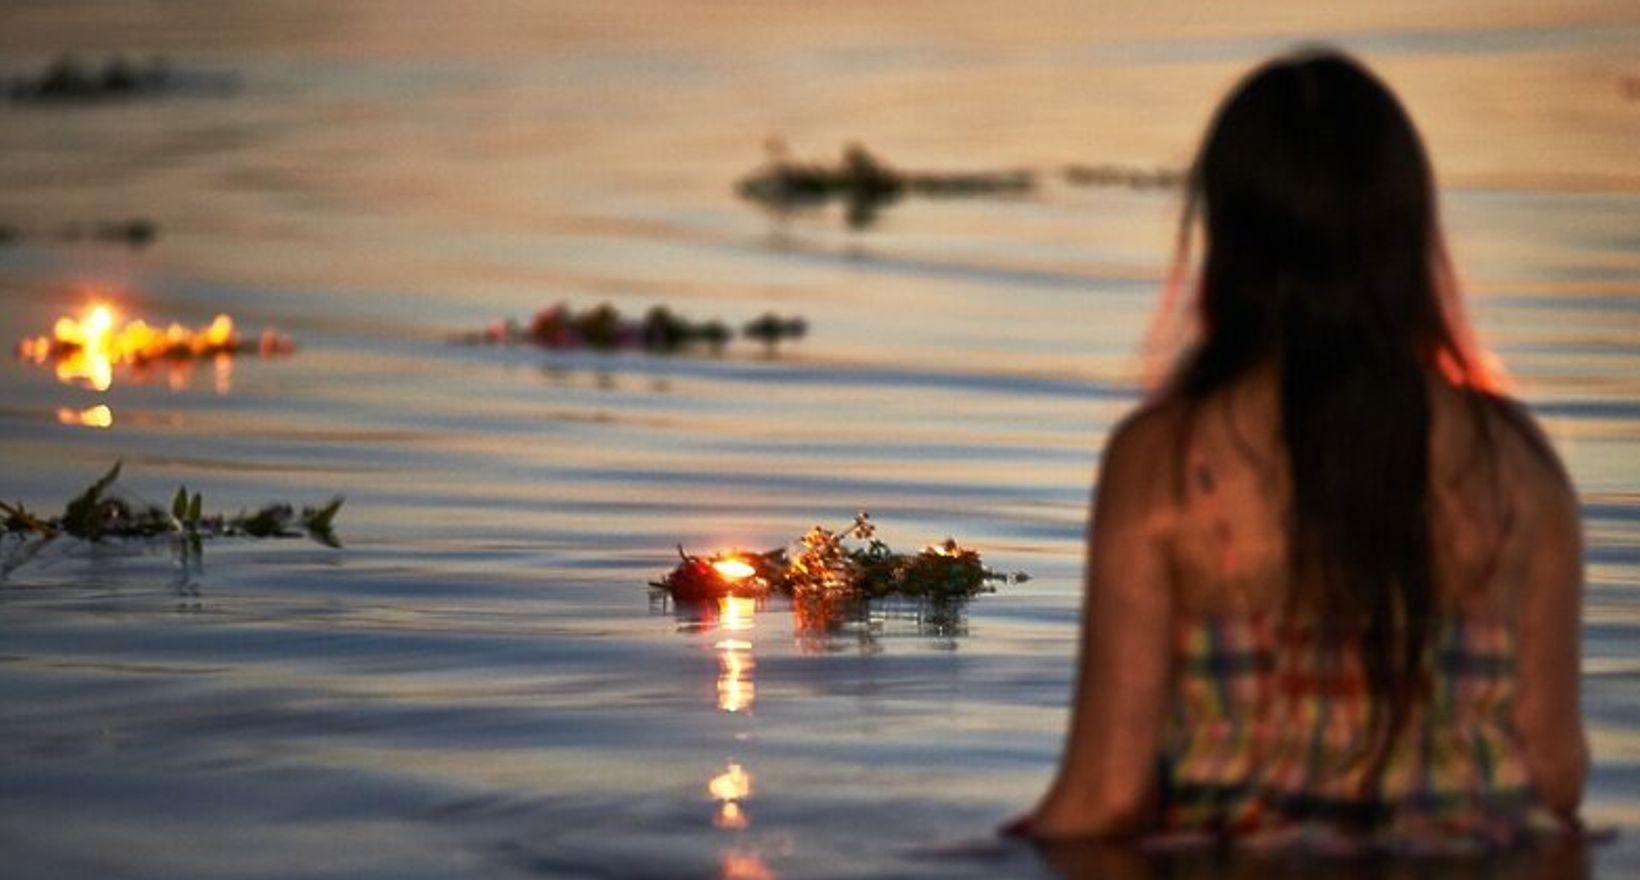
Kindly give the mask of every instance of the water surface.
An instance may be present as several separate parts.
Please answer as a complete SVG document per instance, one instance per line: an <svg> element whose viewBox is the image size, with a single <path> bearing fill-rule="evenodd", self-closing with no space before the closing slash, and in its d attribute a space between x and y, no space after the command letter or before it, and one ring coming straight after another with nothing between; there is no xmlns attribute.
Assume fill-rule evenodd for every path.
<svg viewBox="0 0 1640 880"><path fill-rule="evenodd" d="M1134 354L1164 270L1179 204L1169 192L1071 188L1057 173L1067 163L1173 166L1186 160L1213 101L1249 63L1300 38L1328 38L1363 53L1407 99L1440 165L1446 218L1477 322L1564 455L1582 494L1589 555L1584 683L1595 762L1587 816L1626 833L1593 855L1602 876L1640 869L1640 353L1640 103L1622 96L1640 21L1628 3L1422 5L1207 12L1182 2L1119 11L1027 4L559 4L551 6L281 2L12 4L0 16L0 69L32 72L55 50L166 52L177 66L234 77L236 92L92 107L0 109L0 221L45 236L0 249L0 338L39 333L101 288L130 314L202 325L219 311L296 337L296 356L85 389L21 362L0 363L0 495L49 510L120 458L127 492L161 500L184 481L216 509L345 494L339 551L303 542L211 543L202 572L181 571L161 547L50 545L0 585L0 844L14 877L1051 876L1035 853L990 843L990 830L1041 792L1057 757L1075 633L1081 528L1099 444L1137 397ZM1035 579L974 603L954 626L932 626L904 606L830 636L800 632L781 604L701 616L657 604L644 587L687 548L768 547L865 509L897 548L954 536ZM901 202L867 231L849 231L836 207L774 221L731 194L771 134L819 159L857 138L901 166L937 170L1033 168L1043 184L1027 198ZM655 357L450 346L447 336L560 301L745 321L769 310L808 317L812 335L771 358L741 343L722 356ZM63 224L141 215L161 223L161 240L142 251L51 242ZM113 425L88 429L58 416L107 405Z"/></svg>

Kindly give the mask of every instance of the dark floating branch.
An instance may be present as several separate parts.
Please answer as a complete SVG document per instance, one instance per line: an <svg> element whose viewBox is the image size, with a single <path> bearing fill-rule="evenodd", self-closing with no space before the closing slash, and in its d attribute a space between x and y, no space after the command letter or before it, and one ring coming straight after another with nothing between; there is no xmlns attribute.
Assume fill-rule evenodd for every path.
<svg viewBox="0 0 1640 880"><path fill-rule="evenodd" d="M110 58L99 68L83 63L71 54L57 56L39 75L14 78L9 85L9 97L17 102L63 104L86 104L164 96L181 93L219 95L232 93L238 86L232 76L176 71L166 58L155 56L144 64L130 61L118 54Z"/></svg>
<svg viewBox="0 0 1640 880"><path fill-rule="evenodd" d="M977 551L948 540L911 554L896 553L877 537L868 513L861 512L850 526L837 533L816 525L795 544L795 555L782 548L762 552L728 551L708 556L690 555L679 546L680 563L662 579L649 584L680 602L699 602L731 596L758 597L773 593L789 597L801 603L840 603L894 597L957 602L996 590L996 584L1021 583L1029 579L1025 573L1000 573L985 567Z"/></svg>
<svg viewBox="0 0 1640 880"><path fill-rule="evenodd" d="M800 317L782 317L770 312L743 325L741 331L744 337L761 342L770 348L787 339L800 339L807 334L807 321Z"/></svg>
<svg viewBox="0 0 1640 880"><path fill-rule="evenodd" d="M530 344L553 350L588 349L598 351L638 350L665 355L703 346L720 353L734 335L728 325L717 319L698 323L680 317L665 306L654 306L640 319L627 318L608 302L578 313L562 302L537 312L527 325L511 319L494 323L483 330L461 334L453 340L466 345L511 345ZM805 319L768 313L742 326L741 334L771 349L781 342L806 336L807 326Z"/></svg>
<svg viewBox="0 0 1640 880"><path fill-rule="evenodd" d="M71 223L60 227L52 233L29 233L16 226L0 223L0 246L15 244L31 238L71 243L86 241L102 244L121 245L135 249L142 249L154 243L159 238L159 226L154 220L139 217L123 220L100 220L89 223Z"/></svg>
<svg viewBox="0 0 1640 880"><path fill-rule="evenodd" d="M197 556L201 539L224 537L261 538L293 538L305 536L329 547L341 546L334 532L334 520L344 500L338 495L322 506L297 509L286 503L270 503L254 511L242 511L233 515L204 513L202 495L179 487L168 509L130 498L114 490L123 465L118 461L110 470L67 503L62 514L54 517L37 516L19 503L0 502L0 530L6 534L49 541L65 535L81 540L178 538L187 541Z"/></svg>
<svg viewBox="0 0 1640 880"><path fill-rule="evenodd" d="M837 200L845 205L847 222L854 229L871 225L879 211L906 195L933 197L1013 196L1033 191L1036 177L1028 170L960 173L901 172L883 162L859 144L848 144L838 165L799 162L790 159L783 141L772 140L767 143L769 159L765 166L737 182L738 195L780 214Z"/></svg>
<svg viewBox="0 0 1640 880"><path fill-rule="evenodd" d="M1069 165L1064 170L1064 176L1067 182L1076 186L1102 186L1107 187L1124 186L1134 189L1164 189L1179 187L1184 182L1184 172L1167 168L1147 169L1115 165Z"/></svg>

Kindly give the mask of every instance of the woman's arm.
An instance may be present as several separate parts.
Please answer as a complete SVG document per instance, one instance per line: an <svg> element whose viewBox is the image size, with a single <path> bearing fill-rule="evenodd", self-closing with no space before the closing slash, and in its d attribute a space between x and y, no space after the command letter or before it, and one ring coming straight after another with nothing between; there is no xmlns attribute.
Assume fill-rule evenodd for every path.
<svg viewBox="0 0 1640 880"><path fill-rule="evenodd" d="M1089 529L1079 663L1065 751L1056 781L1019 831L1039 839L1112 836L1140 830L1154 793L1155 763L1169 688L1172 612L1166 545L1172 507L1171 458L1177 454L1175 416L1164 409L1148 409L1125 421L1112 435L1104 455Z"/></svg>
<svg viewBox="0 0 1640 880"><path fill-rule="evenodd" d="M1527 526L1524 535L1526 561L1518 611L1517 639L1518 685L1515 718L1531 780L1547 807L1568 820L1575 819L1590 759L1582 723L1579 694L1581 610L1583 548L1576 495L1545 440L1537 436L1525 466L1518 470L1523 476L1519 502Z"/></svg>

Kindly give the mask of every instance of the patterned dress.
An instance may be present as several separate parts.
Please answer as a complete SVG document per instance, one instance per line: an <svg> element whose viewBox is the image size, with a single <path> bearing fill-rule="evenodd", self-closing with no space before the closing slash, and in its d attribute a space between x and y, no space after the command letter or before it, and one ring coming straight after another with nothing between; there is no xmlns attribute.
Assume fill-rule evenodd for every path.
<svg viewBox="0 0 1640 880"><path fill-rule="evenodd" d="M1533 793L1512 719L1515 672L1512 630L1503 619L1473 615L1448 617L1435 631L1430 696L1413 710L1389 749L1376 784L1371 780L1370 706L1365 675L1358 660L1325 650L1319 628L1272 615L1209 615L1176 623L1173 655L1175 687L1163 735L1158 823L1160 833L1197 832L1243 840L1298 841L1348 837L1394 848L1469 848L1507 845L1557 824Z"/></svg>

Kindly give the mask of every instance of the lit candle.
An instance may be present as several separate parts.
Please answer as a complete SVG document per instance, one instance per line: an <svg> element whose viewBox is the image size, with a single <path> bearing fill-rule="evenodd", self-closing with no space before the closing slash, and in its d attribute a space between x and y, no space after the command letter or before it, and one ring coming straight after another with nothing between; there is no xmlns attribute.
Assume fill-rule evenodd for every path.
<svg viewBox="0 0 1640 880"><path fill-rule="evenodd" d="M711 562L712 567L722 579L730 583L737 583L745 580L755 575L757 569L740 558L728 557Z"/></svg>

